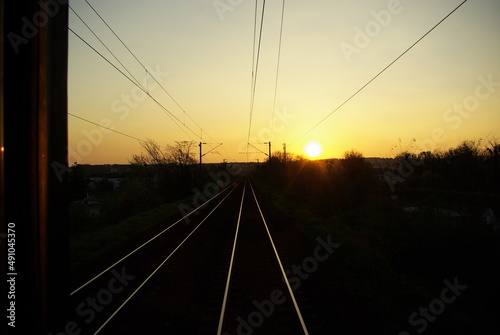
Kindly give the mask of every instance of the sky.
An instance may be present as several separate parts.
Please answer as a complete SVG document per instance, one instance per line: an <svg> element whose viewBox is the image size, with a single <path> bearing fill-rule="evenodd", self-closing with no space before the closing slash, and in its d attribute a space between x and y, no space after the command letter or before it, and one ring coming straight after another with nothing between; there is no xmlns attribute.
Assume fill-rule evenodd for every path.
<svg viewBox="0 0 500 335"><path fill-rule="evenodd" d="M136 56L130 54L84 0L72 0L70 14L69 27L129 77L135 77L148 95L71 32L69 36L69 157L70 164L127 164L132 156L141 152L141 140L151 139L164 146L180 141L196 141L195 153L198 158L198 143L203 141L204 162L241 161L265 161L269 140L273 151L282 150L285 142L288 152L305 155L303 147L310 141L317 141L324 149L317 159L340 157L347 151L356 150L368 157L392 157L405 149L413 152L445 150L469 139L500 139L500 0L469 0L440 25L369 84L364 86L461 3L456 0L370 0L287 0L285 4L280 56L278 65L282 1L266 1L260 47L254 47L254 36L259 39L262 0L258 0L257 35L254 34L255 1L251 0L87 0ZM82 18L107 47L102 45L77 16ZM252 110L252 77L256 78ZM257 52L259 56L257 71L253 70ZM108 52L108 47L125 68ZM120 134L96 125L113 129Z"/></svg>

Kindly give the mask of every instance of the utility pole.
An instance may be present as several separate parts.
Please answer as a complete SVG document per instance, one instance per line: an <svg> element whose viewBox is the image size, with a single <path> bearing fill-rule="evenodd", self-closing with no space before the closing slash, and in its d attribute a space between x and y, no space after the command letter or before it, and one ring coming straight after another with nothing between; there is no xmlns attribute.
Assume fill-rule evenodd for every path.
<svg viewBox="0 0 500 335"><path fill-rule="evenodd" d="M284 158L284 162L286 162L287 158L286 155L287 157L286 150L286 143L283 143Z"/></svg>
<svg viewBox="0 0 500 335"><path fill-rule="evenodd" d="M203 158L202 151L202 145L207 143L201 142L199 144L199 171L201 176L202 166L202 156Z"/></svg>
<svg viewBox="0 0 500 335"><path fill-rule="evenodd" d="M269 148L268 151L269 149L268 153L269 161L271 158L271 141L267 142L264 142L264 144L268 144Z"/></svg>

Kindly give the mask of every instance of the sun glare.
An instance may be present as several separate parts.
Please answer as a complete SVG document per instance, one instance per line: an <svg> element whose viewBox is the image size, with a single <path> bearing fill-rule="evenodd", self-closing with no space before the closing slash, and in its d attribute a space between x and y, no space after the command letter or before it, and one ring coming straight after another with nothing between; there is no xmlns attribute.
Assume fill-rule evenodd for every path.
<svg viewBox="0 0 500 335"><path fill-rule="evenodd" d="M321 145L318 141L308 141L304 148L304 152L308 157L313 158L320 156L323 151L323 149Z"/></svg>

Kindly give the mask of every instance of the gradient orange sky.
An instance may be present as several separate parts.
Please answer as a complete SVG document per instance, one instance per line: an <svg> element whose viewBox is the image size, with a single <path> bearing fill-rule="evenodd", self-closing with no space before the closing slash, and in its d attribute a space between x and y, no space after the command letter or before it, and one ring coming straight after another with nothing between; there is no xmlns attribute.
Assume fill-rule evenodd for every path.
<svg viewBox="0 0 500 335"><path fill-rule="evenodd" d="M364 85L463 1L404 0L364 1L358 0L304 0L286 2L275 113L273 107L282 1L267 1L265 12L250 141L258 150L269 151L266 142L271 141L273 151L282 149L282 143L287 143L287 151L302 154L304 144L313 139L324 146L320 158L339 157L346 151L355 149L367 156L390 157L397 153L400 140L403 148L411 144L416 152L454 146L463 140L500 136L500 2L495 0L469 1L360 93L309 133L304 134ZM153 139L161 145L187 140L207 142L203 151L208 151L218 143L224 144L203 158L205 162L244 161L249 125L255 0L144 1L88 0L149 70L149 75L117 40L84 1L71 1L70 5L106 44L139 82L144 83L150 94L190 129L175 124L166 112L80 40L70 33L69 64L69 109L70 113L139 139ZM115 133L69 116L69 164L127 163L133 154L141 153L139 140ZM74 13L70 12L70 27L120 68L119 64L87 29ZM150 78L152 73L188 115ZM266 160L263 153L251 153L248 160Z"/></svg>

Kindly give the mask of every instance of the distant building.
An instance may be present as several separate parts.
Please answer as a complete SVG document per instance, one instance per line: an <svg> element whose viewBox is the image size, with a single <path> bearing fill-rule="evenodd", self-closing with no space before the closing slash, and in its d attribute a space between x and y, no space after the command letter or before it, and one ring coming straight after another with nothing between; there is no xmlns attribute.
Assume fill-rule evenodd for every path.
<svg viewBox="0 0 500 335"><path fill-rule="evenodd" d="M113 191L115 191L120 188L122 182L124 178L116 177L111 178L97 177L92 177L90 178L89 179L89 187L91 188L95 188L96 184L101 181L104 180L106 180L112 183L113 185Z"/></svg>

